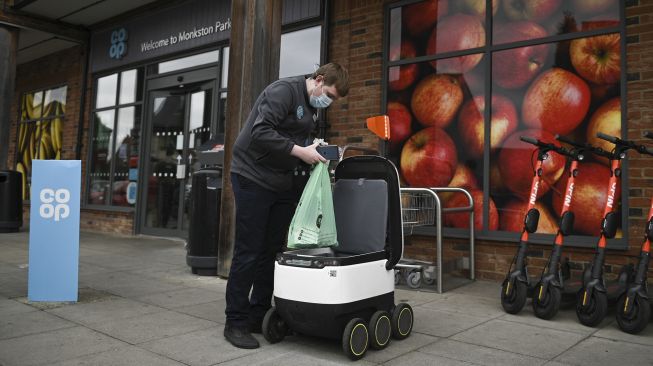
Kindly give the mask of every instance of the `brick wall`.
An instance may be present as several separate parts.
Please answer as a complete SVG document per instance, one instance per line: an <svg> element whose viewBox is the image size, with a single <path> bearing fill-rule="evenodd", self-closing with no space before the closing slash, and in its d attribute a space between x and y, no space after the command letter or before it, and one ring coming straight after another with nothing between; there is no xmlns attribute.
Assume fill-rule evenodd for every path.
<svg viewBox="0 0 653 366"><path fill-rule="evenodd" d="M349 68L352 87L349 96L329 112L331 142L341 145L353 144L376 148L379 144L376 137L365 129L365 118L381 113L381 82L383 18L384 4L391 1L375 0L333 1L331 11L329 49L329 61L339 62ZM627 54L628 92L627 96L628 138L642 140L642 131L652 130L653 101L653 2L641 0L627 1ZM606 270L607 275L618 273L622 265L632 261L638 255L651 196L653 196L653 162L648 158L631 154L629 169L630 179L628 197L630 209L629 214L629 249L625 251L608 251ZM516 242L506 243L476 240L476 278L495 280L503 280L516 251ZM435 238L412 236L407 239L405 257L418 259L435 260ZM593 249L571 248L565 250L565 256L569 257L573 270L580 271L587 262L591 260ZM550 252L550 245L533 245L530 254L530 265L536 272L544 266ZM464 241L445 238L443 258L460 257L467 247Z"/></svg>

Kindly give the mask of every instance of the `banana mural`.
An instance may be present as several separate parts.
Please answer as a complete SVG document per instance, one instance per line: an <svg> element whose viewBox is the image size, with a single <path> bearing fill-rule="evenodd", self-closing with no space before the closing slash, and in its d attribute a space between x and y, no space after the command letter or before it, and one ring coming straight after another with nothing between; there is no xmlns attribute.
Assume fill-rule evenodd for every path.
<svg viewBox="0 0 653 366"><path fill-rule="evenodd" d="M49 160L60 160L62 152L63 115L65 111L65 104L61 101L52 101L42 108L42 94L38 97L39 92L26 94L22 97L21 110L21 121L18 134L18 148L16 170L22 174L23 200L29 199L32 160L36 159ZM65 90L63 99L65 100Z"/></svg>

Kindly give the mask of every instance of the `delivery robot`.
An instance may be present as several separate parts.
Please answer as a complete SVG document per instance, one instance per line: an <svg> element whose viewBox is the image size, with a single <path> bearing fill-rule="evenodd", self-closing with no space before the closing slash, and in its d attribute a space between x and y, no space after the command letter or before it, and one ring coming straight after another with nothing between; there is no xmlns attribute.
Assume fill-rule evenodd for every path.
<svg viewBox="0 0 653 366"><path fill-rule="evenodd" d="M274 306L266 313L262 326L264 338L271 343L280 342L290 332L333 339L341 340L344 353L353 360L361 359L369 348L384 349L392 338L403 339L410 335L413 325L413 309L406 303L394 304L394 268L401 258L403 250L403 234L399 180L396 168L389 160L379 156L359 155L344 159L336 166L333 196L339 246L332 248L317 248L293 250L278 254L275 265L274 290Z"/></svg>

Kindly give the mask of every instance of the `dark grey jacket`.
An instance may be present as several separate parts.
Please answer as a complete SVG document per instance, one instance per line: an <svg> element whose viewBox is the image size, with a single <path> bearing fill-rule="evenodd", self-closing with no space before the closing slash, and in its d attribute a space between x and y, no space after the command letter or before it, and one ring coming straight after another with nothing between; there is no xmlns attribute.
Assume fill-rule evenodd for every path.
<svg viewBox="0 0 653 366"><path fill-rule="evenodd" d="M246 122L235 142L232 159L231 172L239 174L265 188L279 192L288 190L292 188L292 175L300 160L290 155L293 145L305 146L307 140L316 125L315 117L316 111L309 103L309 96L306 90L305 76L280 79L270 84L258 97Z"/></svg>

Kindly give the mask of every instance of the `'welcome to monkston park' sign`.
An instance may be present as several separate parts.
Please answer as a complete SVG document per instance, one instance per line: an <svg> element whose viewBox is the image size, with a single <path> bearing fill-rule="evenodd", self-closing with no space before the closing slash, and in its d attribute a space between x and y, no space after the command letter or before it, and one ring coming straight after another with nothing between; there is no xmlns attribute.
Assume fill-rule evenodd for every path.
<svg viewBox="0 0 653 366"><path fill-rule="evenodd" d="M172 7L156 10L118 24L113 25L93 33L91 39L91 71L95 72L157 57L229 39L231 26L230 12L231 8L231 1L200 0L191 0Z"/></svg>

